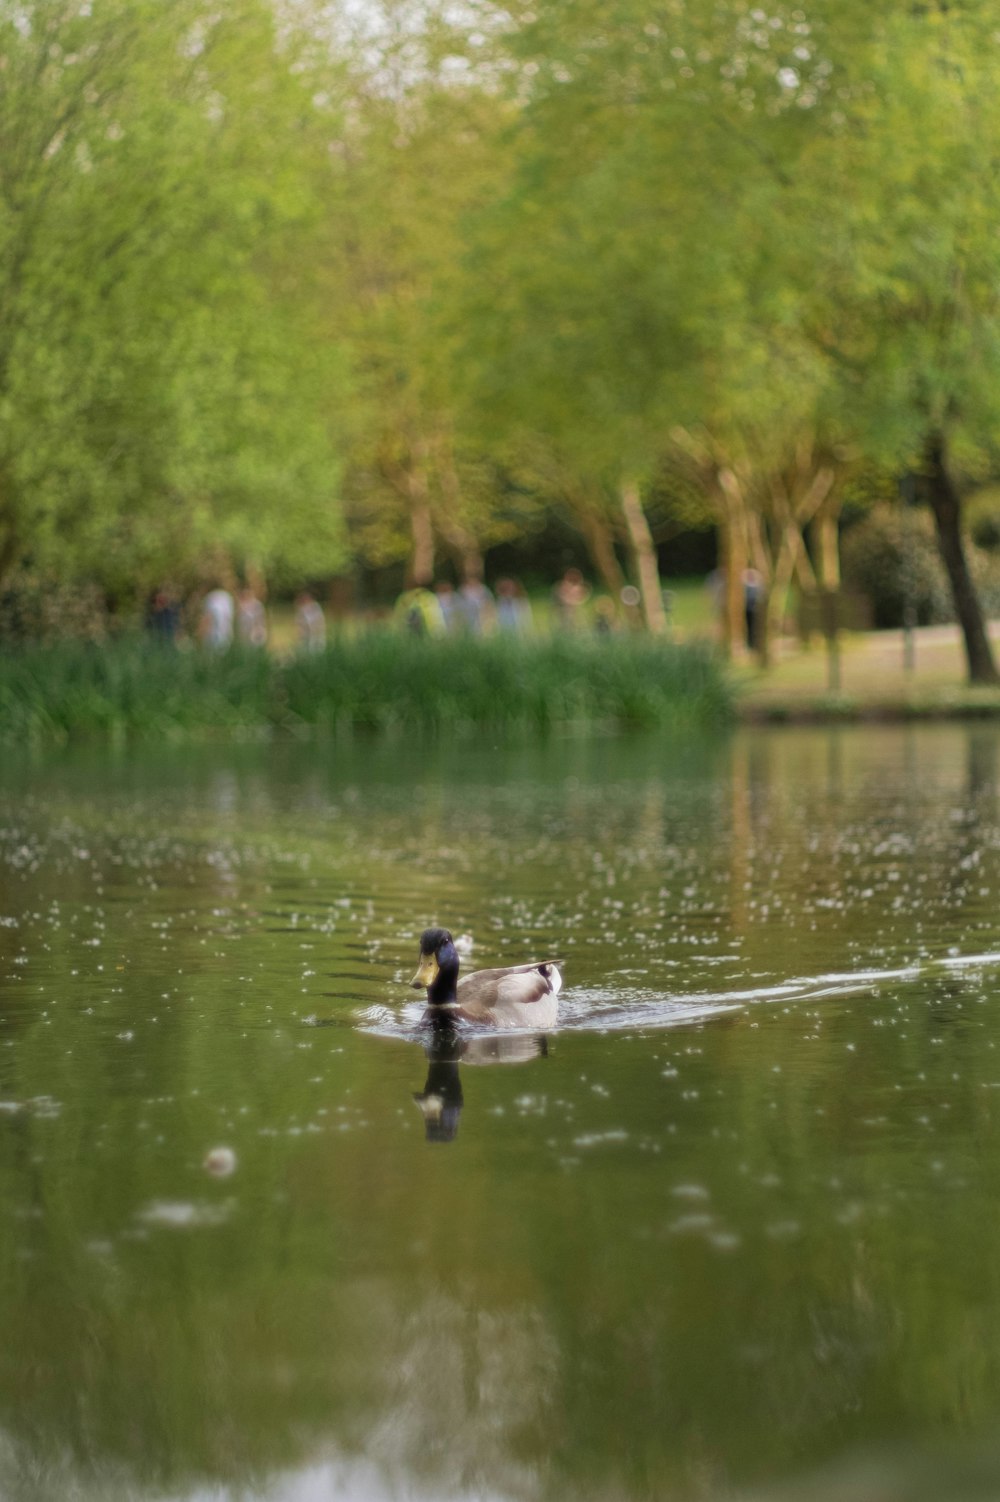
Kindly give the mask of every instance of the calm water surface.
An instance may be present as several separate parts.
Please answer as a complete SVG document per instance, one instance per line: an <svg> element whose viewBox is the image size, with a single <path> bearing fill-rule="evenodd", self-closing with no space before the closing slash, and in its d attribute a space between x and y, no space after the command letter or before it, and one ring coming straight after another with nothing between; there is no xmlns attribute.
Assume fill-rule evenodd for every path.
<svg viewBox="0 0 1000 1502"><path fill-rule="evenodd" d="M532 748L371 746L70 755L4 765L0 788L0 1494L4 1502L455 1499L728 1502L996 1498L1000 1493L1000 740L990 727L747 732L704 745L591 739ZM421 929L434 920L472 937L474 966L562 955L567 985L561 1026L546 1039L519 1036L427 1057L407 987ZM429 1124L414 1097L430 1089L445 1105Z"/></svg>

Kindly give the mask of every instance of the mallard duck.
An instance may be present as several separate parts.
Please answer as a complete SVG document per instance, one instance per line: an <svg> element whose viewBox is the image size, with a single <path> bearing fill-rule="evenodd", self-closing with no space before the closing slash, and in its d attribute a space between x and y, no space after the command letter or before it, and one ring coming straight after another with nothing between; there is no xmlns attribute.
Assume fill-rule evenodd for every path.
<svg viewBox="0 0 1000 1502"><path fill-rule="evenodd" d="M457 1019L492 1027L546 1029L555 1025L558 1009L558 996L562 982L558 961L552 960L476 971L459 981L460 958L452 935L447 929L429 928L422 934L420 944L420 964L410 984L417 989L426 988L428 1005L423 1021L446 1027Z"/></svg>

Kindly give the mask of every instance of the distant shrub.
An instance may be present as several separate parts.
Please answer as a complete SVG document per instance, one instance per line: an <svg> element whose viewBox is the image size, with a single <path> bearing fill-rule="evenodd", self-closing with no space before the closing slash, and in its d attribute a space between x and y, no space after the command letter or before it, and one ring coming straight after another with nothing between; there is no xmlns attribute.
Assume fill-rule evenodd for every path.
<svg viewBox="0 0 1000 1502"><path fill-rule="evenodd" d="M100 641L108 634L110 619L103 593L91 582L70 583L57 581L22 568L9 575L0 588L0 642L45 643L68 640L83 641Z"/></svg>
<svg viewBox="0 0 1000 1502"><path fill-rule="evenodd" d="M1000 555L984 549L973 547L970 551L970 566L981 604L987 617L1000 617Z"/></svg>
<svg viewBox="0 0 1000 1502"><path fill-rule="evenodd" d="M975 492L966 501L964 509L965 519L970 535L977 547L989 553L1000 552L1000 486L989 486Z"/></svg>
<svg viewBox="0 0 1000 1502"><path fill-rule="evenodd" d="M908 595L915 607L917 624L924 625L954 621L955 616L949 581L939 554L933 518L927 510L881 504L845 534L842 545L842 565L845 582L868 596L873 606L874 624L882 629L902 625ZM984 611L987 616L1000 615L1000 557L966 538L966 551L970 569Z"/></svg>
<svg viewBox="0 0 1000 1502"><path fill-rule="evenodd" d="M927 511L878 504L869 515L846 531L842 545L842 567L845 583L866 594L871 601L875 626L885 628L902 625L906 601L912 600L918 624L925 625L952 619L952 604L946 572L939 556L932 516Z"/></svg>

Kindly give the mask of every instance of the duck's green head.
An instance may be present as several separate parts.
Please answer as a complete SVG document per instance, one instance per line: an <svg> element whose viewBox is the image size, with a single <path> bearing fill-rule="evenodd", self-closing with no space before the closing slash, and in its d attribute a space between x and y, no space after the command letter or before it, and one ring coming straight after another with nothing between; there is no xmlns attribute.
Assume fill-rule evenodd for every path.
<svg viewBox="0 0 1000 1502"><path fill-rule="evenodd" d="M422 933L420 944L420 964L410 984L414 989L426 989L430 992L440 989L442 982L454 987L459 967L459 959L451 932L442 928L429 928Z"/></svg>

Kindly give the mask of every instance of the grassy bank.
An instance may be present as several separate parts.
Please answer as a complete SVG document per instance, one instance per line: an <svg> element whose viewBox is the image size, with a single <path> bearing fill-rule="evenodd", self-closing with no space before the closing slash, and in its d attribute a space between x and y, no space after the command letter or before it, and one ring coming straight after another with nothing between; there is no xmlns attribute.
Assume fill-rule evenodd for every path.
<svg viewBox="0 0 1000 1502"><path fill-rule="evenodd" d="M891 630L845 635L841 643L837 687L831 687L828 657L820 644L807 651L790 647L767 674L746 667L735 674L739 718L749 722L786 722L1000 718L1000 689L968 685L965 657L958 627L946 625L915 629L908 645L901 631ZM995 651L1000 651L1000 621L989 624Z"/></svg>
<svg viewBox="0 0 1000 1502"><path fill-rule="evenodd" d="M541 731L562 723L603 724L650 728L698 727L728 719L733 704L724 671L706 644L677 645L638 637L603 638L587 635L518 640L419 640L381 631L334 643L323 653L280 660L263 653L234 651L220 656L165 648L137 639L97 647L73 645L7 650L0 658L0 739L6 743L61 742L77 738L198 738L268 734L334 734L354 728L444 730L473 726Z"/></svg>

